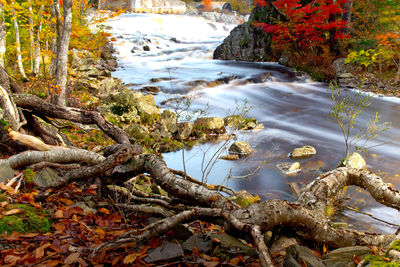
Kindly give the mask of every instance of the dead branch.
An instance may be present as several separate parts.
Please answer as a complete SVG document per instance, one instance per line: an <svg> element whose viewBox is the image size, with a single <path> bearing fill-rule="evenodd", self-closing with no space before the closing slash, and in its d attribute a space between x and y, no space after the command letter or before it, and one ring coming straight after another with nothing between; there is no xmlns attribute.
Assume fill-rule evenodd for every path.
<svg viewBox="0 0 400 267"><path fill-rule="evenodd" d="M26 151L2 160L8 162L11 168L15 169L19 169L29 165L39 163L44 161L58 163L65 163L86 162L90 164L94 164L99 163L106 159L102 156L93 152L81 149L58 148L48 151Z"/></svg>
<svg viewBox="0 0 400 267"><path fill-rule="evenodd" d="M121 129L115 126L105 119L103 115L99 112L75 108L66 107L54 105L43 100L33 95L23 94L14 94L14 100L17 106L29 110L34 114L40 117L46 116L56 118L63 119L75 122L86 124L95 124L105 133L118 143L123 144L130 144L129 138L127 134Z"/></svg>

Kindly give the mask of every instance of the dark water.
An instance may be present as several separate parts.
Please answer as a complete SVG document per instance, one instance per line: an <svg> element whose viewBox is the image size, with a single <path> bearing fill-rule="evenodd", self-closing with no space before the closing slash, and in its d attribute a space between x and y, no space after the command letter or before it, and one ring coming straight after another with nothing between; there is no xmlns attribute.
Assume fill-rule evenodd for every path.
<svg viewBox="0 0 400 267"><path fill-rule="evenodd" d="M137 14L122 16L119 21L112 23L114 35L119 37L115 44L119 52L119 59L121 66L114 75L131 84L133 90L149 85L159 86L163 91L155 96L157 104L164 103L166 99L178 96L191 96L191 103L187 111L190 115L199 107L214 116L224 116L234 113L236 108L246 105L254 106L248 114L266 126L263 130L236 133L239 141L248 141L256 150L250 157L236 161L217 160L207 178L203 168L223 142L200 145L185 151L185 165L189 174L199 179L207 179L208 183L228 185L236 190L246 190L265 199L279 198L289 200L295 200L287 183L296 182L303 186L310 182L321 173L333 169L343 158L345 151L344 139L338 125L329 116L332 103L330 97L331 93L327 84L311 82L304 78L298 77L292 70L274 63L257 63L211 60L212 51L229 32L230 28L221 24L211 23L198 18L171 15ZM400 188L399 176L400 172L400 105L397 99L382 97L373 97L370 105L360 117L357 124L363 129L368 122L370 116L378 112L382 117L382 121L390 121L393 127L367 146L379 145L369 150L369 155L364 156L371 169L377 172L396 187ZM397 211L378 204L362 190L350 187L344 196L350 198L347 203L377 217L400 224L400 219ZM303 168L300 173L288 176L280 172L276 165L283 162L295 162L287 156L292 149L305 145L313 145L317 150L317 155L307 159L298 160ZM388 233L395 232L395 228L354 212L346 211L339 219L347 221L360 229ZM169 167L183 170L182 151L163 155ZM222 78L226 81L222 85L210 87L207 84ZM150 51L142 51L143 44L150 45ZM168 102L162 108L178 108ZM161 78L159 82L151 83L150 78ZM225 179L229 175L246 177ZM270 73L270 77L263 82L266 73ZM135 54L129 51L135 46ZM259 170L253 175L249 176L255 169ZM353 90L345 93L354 94Z"/></svg>

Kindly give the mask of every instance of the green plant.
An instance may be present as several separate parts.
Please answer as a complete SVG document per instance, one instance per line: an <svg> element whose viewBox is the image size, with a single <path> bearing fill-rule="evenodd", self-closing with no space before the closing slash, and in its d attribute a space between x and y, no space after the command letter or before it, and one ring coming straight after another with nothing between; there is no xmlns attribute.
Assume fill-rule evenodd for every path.
<svg viewBox="0 0 400 267"><path fill-rule="evenodd" d="M341 89L336 85L338 84L330 83L331 93L331 97L333 104L330 115L339 125L345 141L345 155L347 156L352 148L356 150L365 152L367 148L366 146L368 142L375 140L379 135L381 133L391 128L391 124L388 122L381 122L381 117L377 111L371 118L365 129L356 130L357 120L362 113L364 109L370 105L370 96L365 96L360 92L353 94L351 93L343 95Z"/></svg>

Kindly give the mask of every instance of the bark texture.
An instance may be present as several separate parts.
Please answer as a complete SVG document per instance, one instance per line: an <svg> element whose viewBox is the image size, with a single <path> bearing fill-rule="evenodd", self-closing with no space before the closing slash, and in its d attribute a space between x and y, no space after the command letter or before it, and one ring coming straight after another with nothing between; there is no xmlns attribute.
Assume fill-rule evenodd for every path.
<svg viewBox="0 0 400 267"><path fill-rule="evenodd" d="M11 0L12 18L15 34L15 39L16 39L15 43L17 54L17 63L19 71L22 77L22 78L27 79L22 62L21 49L20 44L20 40L19 27L15 9L15 2Z"/></svg>
<svg viewBox="0 0 400 267"><path fill-rule="evenodd" d="M6 44L6 36L5 21L4 8L2 3L0 1L0 67L4 67L5 60Z"/></svg>
<svg viewBox="0 0 400 267"><path fill-rule="evenodd" d="M55 80L55 85L59 87L57 94L53 95L52 100L54 104L64 106L66 105L66 93L68 70L67 71L68 61L68 56L70 37L72 26L72 0L63 0L63 9L64 21L61 32L57 31L57 46ZM59 19L57 24L60 25Z"/></svg>

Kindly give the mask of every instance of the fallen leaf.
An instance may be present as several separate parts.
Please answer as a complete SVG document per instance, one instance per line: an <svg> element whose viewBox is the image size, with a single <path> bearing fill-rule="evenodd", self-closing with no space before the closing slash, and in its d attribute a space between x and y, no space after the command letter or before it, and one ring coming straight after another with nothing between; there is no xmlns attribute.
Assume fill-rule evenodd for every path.
<svg viewBox="0 0 400 267"><path fill-rule="evenodd" d="M64 263L65 264L71 264L77 262L78 262L78 260L80 256L80 254L76 252L74 253L72 253L65 258Z"/></svg>
<svg viewBox="0 0 400 267"><path fill-rule="evenodd" d="M53 267L59 265L63 264L62 263L62 261L58 260L52 260L44 262L43 261L43 266L49 267Z"/></svg>
<svg viewBox="0 0 400 267"><path fill-rule="evenodd" d="M30 238L35 237L39 235L38 233L25 233L19 236L26 238Z"/></svg>
<svg viewBox="0 0 400 267"><path fill-rule="evenodd" d="M137 254L135 253L133 253L128 255L124 258L123 263L125 264L129 264L133 263L136 259L137 258Z"/></svg>
<svg viewBox="0 0 400 267"><path fill-rule="evenodd" d="M216 196L212 196L214 197L210 197L209 200L210 202L214 202L220 197Z"/></svg>
<svg viewBox="0 0 400 267"><path fill-rule="evenodd" d="M200 256L201 258L206 260L209 261L215 261L219 262L219 258L217 257L212 257L205 254L200 254Z"/></svg>
<svg viewBox="0 0 400 267"><path fill-rule="evenodd" d="M194 246L192 252L193 255L199 256L199 250L197 246Z"/></svg>
<svg viewBox="0 0 400 267"><path fill-rule="evenodd" d="M36 249L35 249L34 253L34 257L37 259L39 259L43 257L44 255L45 249L51 246L51 244L49 243L47 243L41 246Z"/></svg>
<svg viewBox="0 0 400 267"><path fill-rule="evenodd" d="M110 211L107 209L103 207L98 210L98 211L107 215L110 214Z"/></svg>
<svg viewBox="0 0 400 267"><path fill-rule="evenodd" d="M106 232L102 229L99 227L97 227L95 231L98 235L99 235L100 239L104 239L106 235Z"/></svg>
<svg viewBox="0 0 400 267"><path fill-rule="evenodd" d="M72 205L74 202L71 200L67 198L59 198L59 202L60 201L66 205Z"/></svg>
<svg viewBox="0 0 400 267"><path fill-rule="evenodd" d="M65 231L66 227L65 224L61 223L55 223L57 224L52 224L52 227L56 229L55 235L56 234L61 234Z"/></svg>
<svg viewBox="0 0 400 267"><path fill-rule="evenodd" d="M8 255L4 258L4 262L7 264L15 265L16 263L22 258L14 255Z"/></svg>
<svg viewBox="0 0 400 267"><path fill-rule="evenodd" d="M112 265L113 266L117 265L117 263L121 260L122 256L118 256L116 257L112 260L111 266Z"/></svg>
<svg viewBox="0 0 400 267"><path fill-rule="evenodd" d="M6 207L4 206L8 205L8 202L6 201L4 201L0 203L1 208L2 207Z"/></svg>
<svg viewBox="0 0 400 267"><path fill-rule="evenodd" d="M325 244L323 246L323 254L326 254L327 252L327 248Z"/></svg>
<svg viewBox="0 0 400 267"><path fill-rule="evenodd" d="M357 255L353 255L353 261L357 266L361 261L361 260Z"/></svg>
<svg viewBox="0 0 400 267"><path fill-rule="evenodd" d="M229 261L230 264L237 266L241 261L242 260L238 257L236 257L230 260Z"/></svg>
<svg viewBox="0 0 400 267"><path fill-rule="evenodd" d="M55 217L58 218L64 218L64 214L63 210L60 209L55 212Z"/></svg>
<svg viewBox="0 0 400 267"><path fill-rule="evenodd" d="M3 215L8 216L22 213L25 211L22 209L13 209L8 211L3 213Z"/></svg>
<svg viewBox="0 0 400 267"><path fill-rule="evenodd" d="M5 185L4 182L1 182L0 185L0 189L4 191L8 191L6 192L11 195L15 195L16 193L14 188L10 186Z"/></svg>

